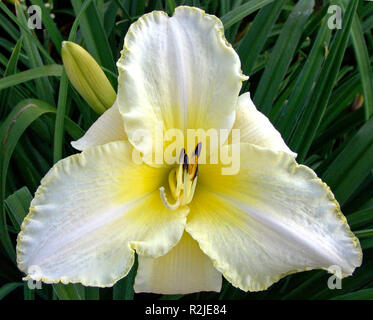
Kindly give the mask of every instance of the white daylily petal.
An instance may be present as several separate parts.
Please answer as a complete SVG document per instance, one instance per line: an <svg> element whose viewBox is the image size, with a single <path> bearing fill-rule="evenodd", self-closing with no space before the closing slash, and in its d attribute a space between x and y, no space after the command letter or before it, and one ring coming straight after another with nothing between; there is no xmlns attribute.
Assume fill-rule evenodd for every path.
<svg viewBox="0 0 373 320"><path fill-rule="evenodd" d="M183 233L188 209L184 208L171 212L165 208L160 198L158 189L167 175L167 170L160 168L156 169L145 165L135 165L131 160L132 148L128 142L115 142L90 148L80 154L74 155L58 162L43 179L31 204L30 211L23 223L17 241L17 260L20 270L28 274L28 278L39 280L49 283L74 283L79 282L88 286L110 286L129 272L134 260L134 249L140 254L156 258L165 254L179 241Z"/></svg>
<svg viewBox="0 0 373 320"><path fill-rule="evenodd" d="M231 129L235 118L235 109L242 81L248 79L241 73L239 57L224 37L223 26L220 20L214 16L205 14L201 9L181 6L177 8L171 19L165 12L155 11L143 16L136 22L132 24L125 38L122 55L117 64L119 69L118 92L118 99L119 109L125 120L125 127L129 140L145 157L151 153L153 145L162 141L153 141L158 127L162 124L164 130L176 128L182 130L184 134L186 129ZM139 129L148 131L149 135L139 137Z"/></svg>
<svg viewBox="0 0 373 320"><path fill-rule="evenodd" d="M183 236L178 244L166 255L156 259L149 258L141 256L138 257L139 264L135 281L135 292L149 292L163 294L185 294L203 291L221 291L222 279L221 273L214 268L211 261L200 249L197 242L190 237L185 231Z"/></svg>
<svg viewBox="0 0 373 320"><path fill-rule="evenodd" d="M124 128L123 120L119 112L117 103L114 103L114 105L103 113L93 124L81 138L76 141L71 142L71 144L76 150L82 151L90 147L102 145L110 142L119 141L123 141L127 140Z"/></svg>
<svg viewBox="0 0 373 320"><path fill-rule="evenodd" d="M236 113L236 118L233 129L240 129L240 141L244 143L248 143L278 151L284 151L295 157L298 155L291 151L282 138L281 135L271 123L267 117L259 111L256 108L250 97L250 93L249 92L242 94L239 98Z"/></svg>
<svg viewBox="0 0 373 320"><path fill-rule="evenodd" d="M222 176L218 166L208 165L200 167L199 188L196 193L188 216L186 230L198 241L201 248L212 260L215 266L233 285L245 290L256 291L265 289L285 275L300 271L319 268L327 270L332 266L337 266L341 269L334 267L329 271L341 276L351 275L356 267L361 266L362 254L358 239L353 235L331 191L316 175L312 170L305 166L297 164L292 156L283 152L276 152L245 143L241 148L241 168L238 175Z"/></svg>

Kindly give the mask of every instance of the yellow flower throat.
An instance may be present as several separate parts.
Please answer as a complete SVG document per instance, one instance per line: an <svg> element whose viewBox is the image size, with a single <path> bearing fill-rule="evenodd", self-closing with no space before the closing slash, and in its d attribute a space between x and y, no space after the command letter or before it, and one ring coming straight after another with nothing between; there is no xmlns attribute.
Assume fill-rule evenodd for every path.
<svg viewBox="0 0 373 320"><path fill-rule="evenodd" d="M171 170L168 177L170 193L176 202L172 203L169 202L166 195L165 188L163 187L160 188L160 194L162 201L167 208L171 210L176 210L181 206L189 204L192 201L196 187L198 178L198 159L200 155L201 151L201 143L198 143L192 156L190 159L186 153L184 147L181 151L179 159L179 165Z"/></svg>

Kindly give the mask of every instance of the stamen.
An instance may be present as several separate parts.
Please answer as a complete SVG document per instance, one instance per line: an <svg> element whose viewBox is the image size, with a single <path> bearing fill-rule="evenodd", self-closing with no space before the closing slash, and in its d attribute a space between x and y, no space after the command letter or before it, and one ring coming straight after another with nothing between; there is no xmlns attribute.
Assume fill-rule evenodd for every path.
<svg viewBox="0 0 373 320"><path fill-rule="evenodd" d="M197 181L197 179L194 179L189 192L188 197L185 202L186 202L186 204L190 203L192 201L196 187Z"/></svg>
<svg viewBox="0 0 373 320"><path fill-rule="evenodd" d="M196 169L198 165L198 158L199 157L195 156L194 161L192 165L189 165L189 169L188 172L190 176L191 174L191 181L194 177L194 176Z"/></svg>
<svg viewBox="0 0 373 320"><path fill-rule="evenodd" d="M177 182L175 185L176 175L177 175L176 168L173 168L170 173L168 177L168 179L170 190L172 195L176 200L177 196Z"/></svg>
<svg viewBox="0 0 373 320"><path fill-rule="evenodd" d="M183 193L184 195L188 195L189 193L189 185L190 185L188 177L188 171L186 170L184 170L183 179ZM186 200L185 197L184 200Z"/></svg>
<svg viewBox="0 0 373 320"><path fill-rule="evenodd" d="M186 153L184 148L181 150L179 158L179 166L172 169L169 174L168 179L170 193L175 200L173 204L168 201L164 187L160 187L160 193L161 199L164 204L167 208L171 210L177 210L180 206L189 204L192 200L194 195L197 183L197 179L199 172L198 162L198 158L201 152L201 143L198 143L193 153L192 162L190 163L188 155Z"/></svg>
<svg viewBox="0 0 373 320"><path fill-rule="evenodd" d="M189 159L187 154L185 152L184 156L184 160L183 165L184 170L186 170L187 172L189 164Z"/></svg>
<svg viewBox="0 0 373 320"><path fill-rule="evenodd" d="M178 169L177 172L177 179L176 186L177 184L176 191L176 196L177 198L180 197L181 190L183 186L183 182L182 184L183 178L183 166L184 165L180 164Z"/></svg>
<svg viewBox="0 0 373 320"><path fill-rule="evenodd" d="M179 160L179 164L183 164L184 162L185 150L183 147L180 153Z"/></svg>
<svg viewBox="0 0 373 320"><path fill-rule="evenodd" d="M168 209L173 210L177 210L180 206L180 202L178 198L174 204L170 204L167 198L164 187L160 187L160 193L161 199L163 203Z"/></svg>

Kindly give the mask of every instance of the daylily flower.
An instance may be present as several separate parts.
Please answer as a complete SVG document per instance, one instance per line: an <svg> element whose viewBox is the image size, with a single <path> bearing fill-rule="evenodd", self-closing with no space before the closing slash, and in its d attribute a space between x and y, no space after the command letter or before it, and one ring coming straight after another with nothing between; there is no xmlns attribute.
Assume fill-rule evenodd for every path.
<svg viewBox="0 0 373 320"><path fill-rule="evenodd" d="M48 283L81 283L87 286L108 287L128 274L133 264L135 250L139 261L135 285L136 292L151 292L169 294L220 290L223 276L234 286L246 291L264 290L284 276L296 272L319 268L328 270L330 266L339 266L342 277L350 275L361 264L362 254L359 242L351 231L331 191L310 168L296 163L294 154L286 145L280 135L265 116L256 109L247 92L239 97L242 81L248 79L241 73L239 57L225 39L221 20L196 8L178 7L171 18L164 13L156 11L143 16L131 26L125 38L122 55L118 62L119 86L116 101L73 146L82 152L59 161L42 180L18 237L17 258L19 267L30 278ZM198 143L194 154L180 149L181 164L156 166L135 163L131 155L135 149L145 157L153 152L154 142L153 132L160 121L166 129L176 128L184 132L188 129L240 129L240 171L234 175L222 175L223 164L199 164L186 161L192 157L198 160L199 152L207 147ZM151 133L150 138L137 139L136 131L146 129ZM219 148L231 148L228 142Z"/></svg>

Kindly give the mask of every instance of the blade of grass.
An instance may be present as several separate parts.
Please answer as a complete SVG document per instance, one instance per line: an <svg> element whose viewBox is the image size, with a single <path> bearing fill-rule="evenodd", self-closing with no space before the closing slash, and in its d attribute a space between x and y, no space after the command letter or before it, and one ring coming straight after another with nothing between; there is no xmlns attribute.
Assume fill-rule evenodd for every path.
<svg viewBox="0 0 373 320"><path fill-rule="evenodd" d="M5 30L6 34L10 36L14 41L16 41L18 40L20 36L19 32L9 20L5 18L3 14L0 14L0 27L1 27Z"/></svg>
<svg viewBox="0 0 373 320"><path fill-rule="evenodd" d="M12 221L14 221L14 225L19 233L21 224L23 220L27 215L32 198L32 195L27 187L23 187L18 190L11 195L5 200L5 204L7 207Z"/></svg>
<svg viewBox="0 0 373 320"><path fill-rule="evenodd" d="M31 3L40 7L41 8L42 16L42 22L44 25L52 41L56 48L59 53L61 52L61 46L63 39L61 34L57 26L53 20L50 15L50 13L44 4L45 3L41 0L31 0Z"/></svg>
<svg viewBox="0 0 373 320"><path fill-rule="evenodd" d="M338 138L343 136L352 131L358 127L364 124L364 110L361 108L341 116L332 124L325 129L314 141L310 149L310 154L315 153L326 144L327 144Z"/></svg>
<svg viewBox="0 0 373 320"><path fill-rule="evenodd" d="M134 288L133 288L135 276L137 271L138 261L137 256L136 256L134 264L131 270L126 277L120 280L114 285L113 290L113 299L116 300L133 300L134 298Z"/></svg>
<svg viewBox="0 0 373 320"><path fill-rule="evenodd" d="M37 38L33 36L30 30L27 26L27 21L26 24L24 23L13 14L6 6L1 0L0 2L0 7L13 22L18 25L18 26L24 34L26 40L26 38L34 42L38 49L43 55L48 62L49 63L55 63L55 62L51 57L48 52L41 44L37 39ZM20 35L19 35L15 38L16 42L19 39ZM17 6L19 6L19 2L17 2Z"/></svg>
<svg viewBox="0 0 373 320"><path fill-rule="evenodd" d="M62 150L64 131L64 124L66 113L66 108L68 88L68 79L65 71L63 71L61 78L58 97L56 118L55 127L53 149L53 156L54 164L62 158ZM87 0L81 5L78 3L80 10L76 17L70 32L68 40L70 41L74 41L79 23L85 12L89 7L93 0Z"/></svg>
<svg viewBox="0 0 373 320"><path fill-rule="evenodd" d="M351 34L352 41L354 49L359 71L361 77L361 81L364 95L365 119L368 120L373 114L373 73L371 69L370 61L369 56L367 45L366 45L359 17L355 15L352 25Z"/></svg>
<svg viewBox="0 0 373 320"><path fill-rule="evenodd" d="M280 116L275 121L276 126L281 133L285 141L288 141L296 125L297 120L298 120L303 109L302 107L309 98L312 93L312 87L319 74L322 63L325 57L325 46L327 46L331 35L331 31L328 27L327 20L325 19L319 31L314 44L305 64L299 75L295 88L286 105L282 109Z"/></svg>
<svg viewBox="0 0 373 320"><path fill-rule="evenodd" d="M103 24L100 18L94 3L87 5L85 10L81 13L80 17L79 22L84 39L87 46L88 50L100 65L105 68L116 74L116 67L113 55L104 29ZM79 13L83 5L83 0L77 0L72 2L72 5L76 14ZM110 73L106 75L114 87L116 87L116 77L113 77Z"/></svg>
<svg viewBox="0 0 373 320"><path fill-rule="evenodd" d="M291 149L298 153L298 160L301 164L307 155L309 149L322 119L338 75L348 42L353 19L357 8L357 1L351 1L348 6L344 15L344 24L343 28L338 30L330 49L330 51L321 72L318 80L313 91L315 94L308 101L304 109L305 111L302 115L290 140L289 145Z"/></svg>
<svg viewBox="0 0 373 320"><path fill-rule="evenodd" d="M64 122L65 118L66 110L68 87L68 79L67 75L65 71L63 71L61 78L58 98L56 118L55 125L54 139L53 148L53 162L55 163L62 159L62 151L64 131Z"/></svg>
<svg viewBox="0 0 373 320"><path fill-rule="evenodd" d="M304 0L300 0L297 4L289 16L272 52L260 82L254 96L254 101L259 110L266 114L270 112L273 103L277 94L282 81L284 78L292 60L300 38L302 34L304 26L311 12L314 5L314 1Z"/></svg>
<svg viewBox="0 0 373 320"><path fill-rule="evenodd" d="M85 287L85 300L100 300L99 288L91 287Z"/></svg>
<svg viewBox="0 0 373 320"><path fill-rule="evenodd" d="M354 229L357 227L361 227L361 226L373 223L373 208L368 208L370 209L361 210L353 213L349 215L347 215L348 222L351 228Z"/></svg>
<svg viewBox="0 0 373 320"><path fill-rule="evenodd" d="M12 283L8 283L4 285L0 288L0 300L1 300L7 296L9 294L16 289L21 286L23 286L23 283L13 282Z"/></svg>
<svg viewBox="0 0 373 320"><path fill-rule="evenodd" d="M79 285L75 285L71 284L65 285L59 283L57 284L53 284L53 290L57 296L59 300L84 300L85 298L84 289L85 288Z"/></svg>
<svg viewBox="0 0 373 320"><path fill-rule="evenodd" d="M283 6L286 0L280 0L269 4L262 8L255 17L254 21L248 30L237 49L237 51L241 59L242 65L241 67L244 74L251 75L254 67L259 55L263 48L271 30L280 13Z"/></svg>
<svg viewBox="0 0 373 320"><path fill-rule="evenodd" d="M166 0L166 7L167 13L171 16L172 16L176 7L176 4L174 0Z"/></svg>
<svg viewBox="0 0 373 320"><path fill-rule="evenodd" d="M370 289L366 289L360 290L355 292L337 296L330 299L335 300L373 300L373 288L368 288Z"/></svg>
<svg viewBox="0 0 373 320"><path fill-rule="evenodd" d="M22 43L23 37L20 37L15 46L10 57L5 71L3 76L4 78L15 73L17 70L17 66L20 53L22 47ZM0 114L0 118L2 118L3 112L4 114L6 108L5 107L7 103L7 99L8 93L12 90L4 90L0 89L0 106L4 106L1 109Z"/></svg>
<svg viewBox="0 0 373 320"><path fill-rule="evenodd" d="M30 67L35 68L43 66L43 62L38 50L36 43L40 43L37 37L30 37L30 30L26 31L22 27L21 31L24 36L24 47L26 52L30 59ZM50 83L47 78L37 78L35 81L36 89L37 93L37 97L51 104L54 104L54 100L53 96L54 94L53 89ZM19 22L23 27L27 26L27 20L25 14L24 14L22 5L18 2L15 3L17 17Z"/></svg>
<svg viewBox="0 0 373 320"><path fill-rule="evenodd" d="M367 229L365 230L359 230L354 232L356 236L360 239L365 238L372 238L373 236L373 229Z"/></svg>
<svg viewBox="0 0 373 320"><path fill-rule="evenodd" d="M349 107L350 107L354 99L359 92L361 92L361 84L360 77L358 73L356 73L347 78L344 82L339 85L332 94L333 98L330 102L325 112L325 114L320 125L319 130L321 132L337 119L340 114Z"/></svg>
<svg viewBox="0 0 373 320"><path fill-rule="evenodd" d="M115 1L112 1L107 7L104 14L104 26L105 32L108 38L110 37L115 26L115 23L118 12L118 6ZM113 47L113 45L111 42L111 46ZM115 52L114 50L111 51Z"/></svg>
<svg viewBox="0 0 373 320"><path fill-rule="evenodd" d="M225 29L227 29L237 22L241 20L250 14L258 10L268 4L274 1L275 0L251 0L225 14L221 17L221 21L222 21Z"/></svg>
<svg viewBox="0 0 373 320"><path fill-rule="evenodd" d="M321 177L330 186L339 202L343 205L369 174L373 167L373 118L371 118L351 139L343 149L330 164Z"/></svg>
<svg viewBox="0 0 373 320"><path fill-rule="evenodd" d="M60 77L62 73L63 68L61 65L53 64L34 68L11 75L0 79L0 90L1 90L21 84L27 81L38 79L43 77L54 76Z"/></svg>
<svg viewBox="0 0 373 320"><path fill-rule="evenodd" d="M351 293L350 292L361 288L370 282L373 276L373 260L364 261L363 265L355 271L353 276L346 278L342 280L342 289L338 290L338 293L343 294ZM315 294L308 297L310 299L315 299L320 300L325 299L329 299L335 295L335 290L330 290L328 286L327 287L327 282L325 282L322 290L320 290Z"/></svg>
<svg viewBox="0 0 373 320"><path fill-rule="evenodd" d="M26 281L24 284L23 293L24 291L24 300L35 300L35 290L32 290L28 288L28 285Z"/></svg>

